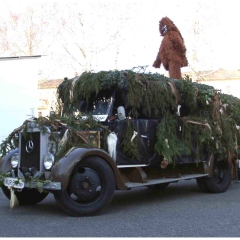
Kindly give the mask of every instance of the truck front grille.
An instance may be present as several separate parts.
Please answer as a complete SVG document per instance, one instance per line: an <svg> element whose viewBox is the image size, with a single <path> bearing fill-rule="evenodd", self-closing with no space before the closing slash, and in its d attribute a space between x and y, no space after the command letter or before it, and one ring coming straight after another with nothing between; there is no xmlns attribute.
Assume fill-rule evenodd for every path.
<svg viewBox="0 0 240 240"><path fill-rule="evenodd" d="M40 138L41 140L40 132L32 132L31 135L30 139L28 139L26 140L23 136L23 134L21 134L21 144L20 149L21 147L20 154L20 167L26 167L30 168L34 167L38 170L36 171L40 171Z"/></svg>

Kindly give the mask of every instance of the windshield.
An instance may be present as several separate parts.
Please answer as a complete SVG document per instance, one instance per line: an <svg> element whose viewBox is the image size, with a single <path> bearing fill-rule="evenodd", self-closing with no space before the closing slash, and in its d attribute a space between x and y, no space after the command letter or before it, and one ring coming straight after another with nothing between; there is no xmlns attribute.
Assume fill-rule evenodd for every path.
<svg viewBox="0 0 240 240"><path fill-rule="evenodd" d="M89 112L93 115L103 115L107 114L108 115L110 111L112 103L111 105L111 99L109 99L105 101L100 101L93 105L93 110Z"/></svg>
<svg viewBox="0 0 240 240"><path fill-rule="evenodd" d="M94 115L102 115L109 114L109 113L111 109L113 98L111 97L112 98L100 100L96 102L93 102L93 104L90 104L83 100L80 102L79 111L81 112L88 113Z"/></svg>
<svg viewBox="0 0 240 240"><path fill-rule="evenodd" d="M90 114L95 117L100 121L105 121L111 112L112 107L113 103L113 97L109 97L111 98L107 98L99 99L96 101L92 103L90 103L84 100L80 102L79 111L83 113Z"/></svg>

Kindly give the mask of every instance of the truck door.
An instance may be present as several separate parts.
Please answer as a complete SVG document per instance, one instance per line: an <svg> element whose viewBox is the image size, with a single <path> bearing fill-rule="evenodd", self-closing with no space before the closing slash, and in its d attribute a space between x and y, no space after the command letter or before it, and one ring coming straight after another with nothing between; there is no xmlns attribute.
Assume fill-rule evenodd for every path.
<svg viewBox="0 0 240 240"><path fill-rule="evenodd" d="M133 129L132 133L132 137L134 137L135 146L139 152L139 158L137 159L125 153L123 147L124 136L124 132L128 120L124 119L125 120L117 120L112 123L110 127L111 131L117 135L117 157L116 161L118 165L133 164L148 164L152 161L156 160L158 157L154 151L154 147L156 140L156 132L158 123L158 119L130 119L131 123L131 128ZM134 130L137 133L135 137L134 136Z"/></svg>

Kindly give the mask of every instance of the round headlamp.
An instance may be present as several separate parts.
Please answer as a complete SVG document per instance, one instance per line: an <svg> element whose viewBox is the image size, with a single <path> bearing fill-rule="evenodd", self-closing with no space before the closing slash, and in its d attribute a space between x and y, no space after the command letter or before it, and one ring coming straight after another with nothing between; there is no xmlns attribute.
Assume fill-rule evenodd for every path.
<svg viewBox="0 0 240 240"><path fill-rule="evenodd" d="M11 159L11 164L12 168L17 168L19 160L19 154L18 153L14 153Z"/></svg>
<svg viewBox="0 0 240 240"><path fill-rule="evenodd" d="M54 163L54 156L52 154L48 153L44 158L44 165L45 169L50 170L52 167Z"/></svg>

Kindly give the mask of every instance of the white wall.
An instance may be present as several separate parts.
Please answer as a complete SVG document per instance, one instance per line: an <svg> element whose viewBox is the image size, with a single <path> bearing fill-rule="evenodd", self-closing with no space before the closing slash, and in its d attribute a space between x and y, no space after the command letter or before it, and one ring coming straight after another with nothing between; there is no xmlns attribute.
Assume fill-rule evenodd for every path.
<svg viewBox="0 0 240 240"><path fill-rule="evenodd" d="M42 112L41 113L43 117L49 116L51 110L55 111L56 109L56 103L57 101L56 96L57 88L49 88L47 89L38 89L38 101L39 99L38 106L38 113ZM47 103L46 105L44 101L47 101Z"/></svg>
<svg viewBox="0 0 240 240"><path fill-rule="evenodd" d="M236 97L240 98L240 81L238 80L220 80L218 81L199 81L199 83L207 84L208 85L212 86L216 89L221 90L221 92L227 94L232 95Z"/></svg>
<svg viewBox="0 0 240 240"><path fill-rule="evenodd" d="M38 90L39 57L4 58L0 58L0 143L7 138L10 133L16 128L22 125L23 122L30 117L31 113L31 108L35 109L34 110L34 115L37 116Z"/></svg>
<svg viewBox="0 0 240 240"><path fill-rule="evenodd" d="M201 81L201 83L206 84L212 86L217 89L222 90L222 93L224 93L232 95L235 97L236 97L240 98L240 93L239 88L240 90L240 81L238 80L227 80L225 81L221 80L223 81L206 81L208 82Z"/></svg>

